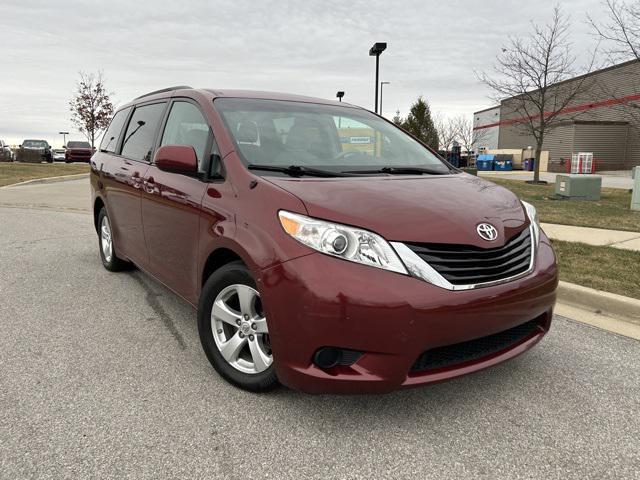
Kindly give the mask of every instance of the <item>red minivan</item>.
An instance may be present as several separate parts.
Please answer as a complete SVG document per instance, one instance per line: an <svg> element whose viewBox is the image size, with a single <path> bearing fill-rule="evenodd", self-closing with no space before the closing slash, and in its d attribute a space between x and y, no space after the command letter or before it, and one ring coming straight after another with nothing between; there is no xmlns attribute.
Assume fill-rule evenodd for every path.
<svg viewBox="0 0 640 480"><path fill-rule="evenodd" d="M385 119L359 107L315 98L261 92L206 90L176 87L141 96L117 111L90 166L93 208L103 266L112 272L136 265L196 307L201 343L211 364L227 381L250 391L267 391L280 383L306 392L377 393L445 380L494 365L524 352L538 342L550 328L557 284L556 258L548 239L540 229L535 209L504 188L455 169L427 147Z"/></svg>

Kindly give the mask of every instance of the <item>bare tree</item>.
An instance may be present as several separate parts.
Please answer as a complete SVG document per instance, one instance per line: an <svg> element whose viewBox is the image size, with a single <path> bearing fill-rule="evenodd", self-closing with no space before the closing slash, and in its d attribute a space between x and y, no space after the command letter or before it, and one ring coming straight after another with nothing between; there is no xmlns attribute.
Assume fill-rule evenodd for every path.
<svg viewBox="0 0 640 480"><path fill-rule="evenodd" d="M608 57L609 63L613 65L622 61L635 59L640 61L640 3L614 0L604 0L603 5L606 12L606 17L598 21L589 15L588 20ZM620 99L619 103L611 107L629 120L632 127L638 129L640 125L640 105L634 101L628 101L625 97L629 95L629 90L636 92L640 91L640 81L635 68L627 70L623 69L617 74L625 78L624 82L614 82L598 81L598 87L604 98Z"/></svg>
<svg viewBox="0 0 640 480"><path fill-rule="evenodd" d="M97 74L80 72L80 78L78 82L76 91L69 103L71 114L71 120L86 137L93 147L95 147L95 139L108 127L113 111L113 105L110 99L110 95L105 89L102 72Z"/></svg>
<svg viewBox="0 0 640 480"><path fill-rule="evenodd" d="M612 63L622 60L626 60L632 58L640 59L640 4L637 2L630 3L616 0L604 0L603 3L608 17L602 23L595 21L592 16L588 16L588 20L597 35L609 48L607 50Z"/></svg>
<svg viewBox="0 0 640 480"><path fill-rule="evenodd" d="M437 112L434 116L434 124L439 140L440 149L445 151L446 153L450 152L457 135L456 126L454 119L447 117L441 112Z"/></svg>
<svg viewBox="0 0 640 480"><path fill-rule="evenodd" d="M465 151L470 155L476 148L488 135L488 129L475 129L471 118L462 115L453 119L454 128L457 139L464 151Z"/></svg>
<svg viewBox="0 0 640 480"><path fill-rule="evenodd" d="M570 118L564 111L585 89L585 77L581 77L573 81L560 83L576 75L575 58L571 51L572 46L569 40L569 20L561 11L559 7L555 7L552 18L547 25L532 24L531 34L524 38L511 37L497 58L492 74L480 73L478 78L493 91L495 101L500 102L508 118L526 134L532 136L536 145L534 183L539 183L540 157L545 137L551 131ZM593 60L590 66L581 73L587 73L593 67Z"/></svg>

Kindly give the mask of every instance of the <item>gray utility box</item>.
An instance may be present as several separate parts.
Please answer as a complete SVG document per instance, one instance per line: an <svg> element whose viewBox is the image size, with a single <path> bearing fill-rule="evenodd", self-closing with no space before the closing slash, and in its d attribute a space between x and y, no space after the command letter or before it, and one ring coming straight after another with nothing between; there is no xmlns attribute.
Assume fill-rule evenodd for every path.
<svg viewBox="0 0 640 480"><path fill-rule="evenodd" d="M634 178L632 195L631 208L633 210L640 211L640 166L638 166L633 169L633 176Z"/></svg>
<svg viewBox="0 0 640 480"><path fill-rule="evenodd" d="M581 200L599 200L601 197L601 191L602 177L590 174L567 174L556 176L555 187L555 194L563 198Z"/></svg>

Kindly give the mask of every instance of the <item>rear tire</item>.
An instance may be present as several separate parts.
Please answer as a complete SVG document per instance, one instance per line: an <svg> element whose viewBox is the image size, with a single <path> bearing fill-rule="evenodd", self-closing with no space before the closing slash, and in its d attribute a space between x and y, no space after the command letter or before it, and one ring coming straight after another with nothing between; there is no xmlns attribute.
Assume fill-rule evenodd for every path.
<svg viewBox="0 0 640 480"><path fill-rule="evenodd" d="M105 208L102 207L98 216L98 228L99 250L103 266L108 270L114 272L130 269L132 265L131 263L117 257L114 246L111 225L110 221Z"/></svg>
<svg viewBox="0 0 640 480"><path fill-rule="evenodd" d="M267 325L256 284L247 267L241 261L234 261L216 270L206 281L201 294L198 310L198 328L201 342L206 355L215 370L228 382L242 389L253 392L264 392L276 388L279 384L275 371L269 340Z"/></svg>

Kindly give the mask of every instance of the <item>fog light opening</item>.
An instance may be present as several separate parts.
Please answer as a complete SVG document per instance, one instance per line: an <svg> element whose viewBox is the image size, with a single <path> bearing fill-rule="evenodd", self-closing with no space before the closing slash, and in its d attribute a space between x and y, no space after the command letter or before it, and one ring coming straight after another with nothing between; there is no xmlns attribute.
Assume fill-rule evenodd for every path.
<svg viewBox="0 0 640 480"><path fill-rule="evenodd" d="M334 367L338 365L342 358L342 353L340 349L333 347L322 347L316 351L313 358L314 364L323 369L329 369Z"/></svg>

